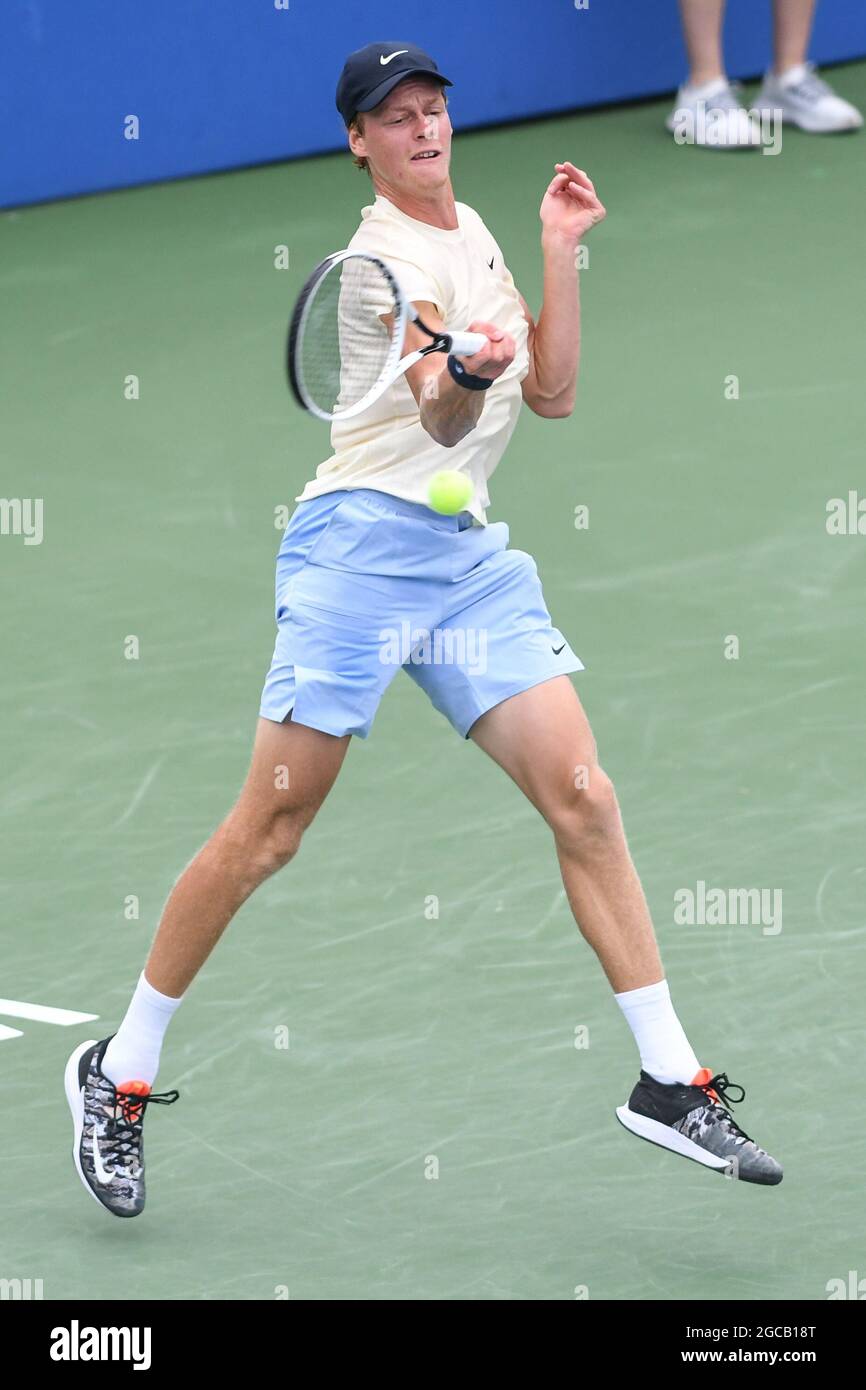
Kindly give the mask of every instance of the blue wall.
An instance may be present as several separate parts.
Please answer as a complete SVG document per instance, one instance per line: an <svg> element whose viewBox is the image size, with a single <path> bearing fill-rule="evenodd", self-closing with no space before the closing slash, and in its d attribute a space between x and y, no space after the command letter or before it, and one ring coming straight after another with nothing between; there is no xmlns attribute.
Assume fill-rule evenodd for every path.
<svg viewBox="0 0 866 1390"><path fill-rule="evenodd" d="M589 9L577 10L573 0L358 0L288 0L288 10L274 9L274 0L0 0L0 207L342 148L343 129L333 103L336 81L346 53L372 39L411 39L427 49L455 84L448 101L455 126L473 126L672 90L683 76L685 59L675 0L589 0ZM726 25L728 66L733 76L757 75L766 65L770 41L769 0L729 0ZM866 4L861 0L820 0L810 56L823 63L866 55ZM141 138L123 139L123 118L131 112L141 119Z"/></svg>

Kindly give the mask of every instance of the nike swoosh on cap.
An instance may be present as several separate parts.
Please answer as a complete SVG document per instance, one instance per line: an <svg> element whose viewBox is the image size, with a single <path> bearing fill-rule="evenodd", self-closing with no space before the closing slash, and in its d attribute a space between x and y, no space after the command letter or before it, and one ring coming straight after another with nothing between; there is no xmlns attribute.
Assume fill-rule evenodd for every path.
<svg viewBox="0 0 866 1390"><path fill-rule="evenodd" d="M380 55L379 60L381 65L387 65L394 57L408 53L408 50L399 50L387 56Z"/></svg>

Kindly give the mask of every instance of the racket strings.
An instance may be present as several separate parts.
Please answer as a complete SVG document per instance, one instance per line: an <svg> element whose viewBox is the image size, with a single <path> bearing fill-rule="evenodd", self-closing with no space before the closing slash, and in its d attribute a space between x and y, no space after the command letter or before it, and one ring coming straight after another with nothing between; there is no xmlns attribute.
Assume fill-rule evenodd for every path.
<svg viewBox="0 0 866 1390"><path fill-rule="evenodd" d="M379 381L392 353L392 327L398 308L391 283L375 263L361 256L354 256L337 263L324 272L315 286L308 304L298 356L298 363L306 394L322 410L330 414L340 414L361 400ZM383 322L383 315L392 315L388 323Z"/></svg>

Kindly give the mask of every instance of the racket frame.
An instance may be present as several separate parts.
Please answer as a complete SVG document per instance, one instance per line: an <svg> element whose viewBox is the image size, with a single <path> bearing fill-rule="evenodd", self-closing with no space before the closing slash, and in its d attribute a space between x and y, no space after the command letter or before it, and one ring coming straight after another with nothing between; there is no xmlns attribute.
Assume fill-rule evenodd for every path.
<svg viewBox="0 0 866 1390"><path fill-rule="evenodd" d="M469 356L480 350L488 342L485 334L436 332L428 327L414 308L406 299L395 275L381 259L368 252L353 250L341 250L326 257L309 276L294 307L287 340L286 363L289 385L297 404L318 418L328 423L351 418L363 412L410 367L427 355L437 352L453 353L459 356ZM363 397L342 411L330 412L324 410L310 397L305 388L297 345L302 339L317 290L325 276L338 265L353 257L374 263L387 282L394 299L394 323L388 355L379 376ZM409 320L432 338L431 343L400 358L400 352Z"/></svg>

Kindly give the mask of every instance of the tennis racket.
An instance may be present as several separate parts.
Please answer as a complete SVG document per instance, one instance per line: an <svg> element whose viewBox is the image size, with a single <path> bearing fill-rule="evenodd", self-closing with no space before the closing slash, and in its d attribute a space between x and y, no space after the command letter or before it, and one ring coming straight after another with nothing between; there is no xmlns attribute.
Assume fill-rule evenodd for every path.
<svg viewBox="0 0 866 1390"><path fill-rule="evenodd" d="M326 257L308 278L296 302L289 327L286 360L290 388L298 404L323 421L345 420L367 410L408 368L430 353L442 352L464 358L481 350L488 341L484 333L437 332L427 327L404 296L395 276L381 260L366 252L343 250ZM430 337L431 343L408 353L404 351L406 331L410 321Z"/></svg>

